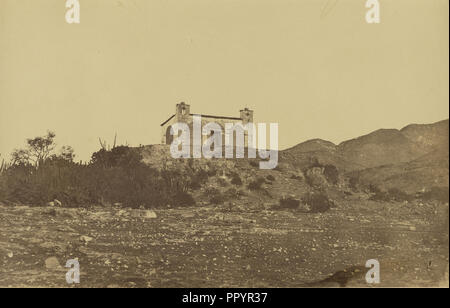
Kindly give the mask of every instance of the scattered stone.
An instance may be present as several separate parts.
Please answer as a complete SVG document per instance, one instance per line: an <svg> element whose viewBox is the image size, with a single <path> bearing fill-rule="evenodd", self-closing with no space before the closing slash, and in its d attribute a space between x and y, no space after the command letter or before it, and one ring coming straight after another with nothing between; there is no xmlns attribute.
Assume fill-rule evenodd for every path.
<svg viewBox="0 0 450 308"><path fill-rule="evenodd" d="M10 252L6 255L10 258L12 258L14 256L13 252Z"/></svg>
<svg viewBox="0 0 450 308"><path fill-rule="evenodd" d="M93 238L85 235L81 235L83 236L80 236L80 241L81 241L85 244L87 244L93 240Z"/></svg>
<svg viewBox="0 0 450 308"><path fill-rule="evenodd" d="M127 211L122 209L118 211L117 211L116 215L119 216L127 216Z"/></svg>
<svg viewBox="0 0 450 308"><path fill-rule="evenodd" d="M131 215L133 217L137 218L141 218L152 219L157 218L157 216L155 212L150 210L132 210Z"/></svg>
<svg viewBox="0 0 450 308"><path fill-rule="evenodd" d="M186 213L183 213L181 216L184 218L191 218L195 217L195 214L190 212Z"/></svg>
<svg viewBox="0 0 450 308"><path fill-rule="evenodd" d="M152 218L157 218L157 216L155 212L150 210L145 210L144 213L143 217L145 218L154 219Z"/></svg>
<svg viewBox="0 0 450 308"><path fill-rule="evenodd" d="M45 267L50 270L55 270L60 269L62 268L57 258L55 257L50 257L45 260Z"/></svg>

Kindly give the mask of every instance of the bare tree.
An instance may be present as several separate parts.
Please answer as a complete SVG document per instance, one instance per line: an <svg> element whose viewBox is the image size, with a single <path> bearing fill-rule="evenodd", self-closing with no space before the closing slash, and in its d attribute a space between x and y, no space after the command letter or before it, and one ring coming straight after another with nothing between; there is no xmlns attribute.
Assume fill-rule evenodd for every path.
<svg viewBox="0 0 450 308"><path fill-rule="evenodd" d="M54 132L48 131L46 136L41 136L30 139L27 139L28 148L29 156L33 161L36 166L41 162L48 158L51 153L55 147L54 139L56 135Z"/></svg>
<svg viewBox="0 0 450 308"><path fill-rule="evenodd" d="M60 157L64 159L65 160L72 162L73 161L75 157L74 150L71 146L63 146L61 149L60 153Z"/></svg>
<svg viewBox="0 0 450 308"><path fill-rule="evenodd" d="M11 164L14 165L24 165L29 164L30 160L30 155L28 150L22 149L15 149L11 154Z"/></svg>

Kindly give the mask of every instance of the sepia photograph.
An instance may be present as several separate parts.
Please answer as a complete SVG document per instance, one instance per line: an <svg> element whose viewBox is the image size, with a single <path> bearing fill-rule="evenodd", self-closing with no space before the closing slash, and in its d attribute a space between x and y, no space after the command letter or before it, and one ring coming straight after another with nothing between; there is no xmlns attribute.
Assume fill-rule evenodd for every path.
<svg viewBox="0 0 450 308"><path fill-rule="evenodd" d="M163 289L152 294L174 304L219 305L279 303L281 291L291 294L293 288L449 288L449 0L0 0L0 288L130 288Z"/></svg>

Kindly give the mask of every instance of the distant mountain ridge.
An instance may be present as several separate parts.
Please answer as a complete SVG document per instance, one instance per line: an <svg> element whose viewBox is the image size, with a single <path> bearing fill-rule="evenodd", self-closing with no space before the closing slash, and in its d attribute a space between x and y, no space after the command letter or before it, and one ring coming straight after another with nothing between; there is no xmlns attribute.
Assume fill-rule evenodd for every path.
<svg viewBox="0 0 450 308"><path fill-rule="evenodd" d="M344 141L337 145L329 141L318 139L314 139L306 141L286 150L282 151L282 155L301 155L306 153L311 154L315 153L321 156L333 155L335 160L347 161L348 165L345 169L360 169L411 161L436 150L441 150L448 147L449 133L449 119L430 124L412 124L405 127L400 130L396 129L380 129L373 132L350 140Z"/></svg>
<svg viewBox="0 0 450 308"><path fill-rule="evenodd" d="M358 176L368 182L373 182L381 186L391 187L398 186L407 191L426 189L434 185L448 187L449 155L448 149L449 143L449 119L430 124L412 124L400 129L380 129L373 132L341 143L336 145L329 141L318 139L309 140L286 150L280 152L280 161L288 163L298 168L305 168L312 160L316 160L323 164L331 164L336 166L341 172Z"/></svg>

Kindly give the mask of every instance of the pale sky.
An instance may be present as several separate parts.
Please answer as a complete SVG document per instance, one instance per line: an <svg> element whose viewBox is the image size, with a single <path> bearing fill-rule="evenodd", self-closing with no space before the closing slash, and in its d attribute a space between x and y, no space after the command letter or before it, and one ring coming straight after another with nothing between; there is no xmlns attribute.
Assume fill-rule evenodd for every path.
<svg viewBox="0 0 450 308"><path fill-rule="evenodd" d="M65 20L65 0L0 0L0 153L4 158L15 148L23 146L26 138L44 134L49 129L56 133L58 146L72 145L79 159L87 160L99 147L98 137L112 143L116 132L119 142L134 145L160 143L160 123L174 113L176 103L183 101L191 105L191 112L229 116L239 116L239 110L246 106L255 110L255 122L278 122L280 148L286 148L312 138L322 138L336 143L368 133L379 128L400 128L411 123L430 123L449 118L448 23L448 0L380 0L381 24L366 24L364 0L81 0L81 24L67 24Z"/></svg>

